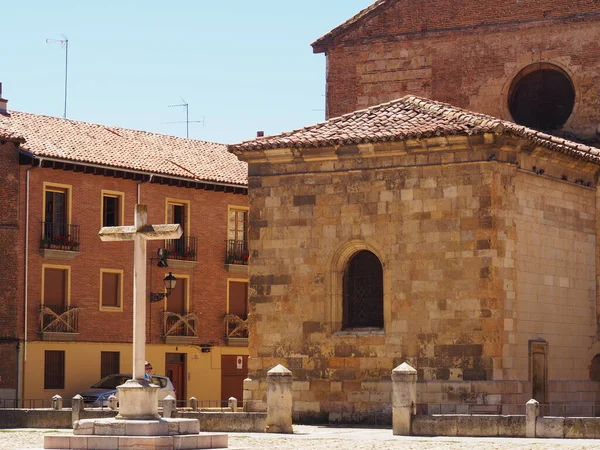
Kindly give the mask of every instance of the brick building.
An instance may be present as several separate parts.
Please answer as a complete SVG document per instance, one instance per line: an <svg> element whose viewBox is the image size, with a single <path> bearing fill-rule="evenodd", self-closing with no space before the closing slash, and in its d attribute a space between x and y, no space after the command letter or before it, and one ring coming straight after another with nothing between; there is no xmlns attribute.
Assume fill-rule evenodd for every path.
<svg viewBox="0 0 600 450"><path fill-rule="evenodd" d="M170 271L178 280L173 293L148 305L146 354L156 373L168 375L175 385L178 399L218 400L241 396L242 381L247 373L247 332L245 328L248 254L246 244L247 208L246 165L225 151L225 145L6 110L6 100L0 100L0 142L2 207L0 234L4 258L0 274L2 285L0 317L0 395L3 401L17 399L27 406L29 400L49 399L57 393L67 399L108 374L132 372L132 333L133 247L131 243L102 243L97 235L100 227L132 224L135 203L147 204L150 223L181 223L185 234L178 240L154 241L148 244L147 291L156 294L165 293L163 279ZM165 249L168 268L158 262L158 248Z"/></svg>
<svg viewBox="0 0 600 450"><path fill-rule="evenodd" d="M522 405L533 397L548 405L543 413L566 412L565 404L592 415L600 380L600 348L598 341L599 266L597 188L600 149L580 142L595 143L600 111L598 106L600 14L594 1L495 2L484 6L469 2L381 0L313 43L313 49L327 55L327 122L230 146L229 150L249 164L250 238L250 381L245 383L245 396L254 409L264 408L266 371L280 363L294 371L294 413L299 420L391 422L391 370L406 360L418 370L418 408L426 412L489 412L522 413Z"/></svg>
<svg viewBox="0 0 600 450"><path fill-rule="evenodd" d="M549 130L556 135L597 144L597 133L600 122L600 11L595 0L526 0L522 1L502 0L480 4L473 2L394 0L380 0L312 43L314 53L325 53L327 60L327 117L333 117L409 95L417 95L537 128ZM540 124L535 116L545 119ZM523 111L523 104L531 111Z"/></svg>

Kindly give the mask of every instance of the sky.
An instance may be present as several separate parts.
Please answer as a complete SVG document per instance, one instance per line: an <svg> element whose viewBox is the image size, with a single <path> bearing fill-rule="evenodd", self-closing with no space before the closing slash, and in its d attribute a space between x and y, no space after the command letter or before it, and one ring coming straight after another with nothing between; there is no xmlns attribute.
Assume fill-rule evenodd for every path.
<svg viewBox="0 0 600 450"><path fill-rule="evenodd" d="M291 130L323 121L325 102L325 54L313 54L311 43L371 4L375 0L313 0L291 1L269 0L184 0L158 1L152 0L54 1L24 0L16 1L2 0L0 15L5 38L0 48L0 80L9 109L60 117L64 111L65 49L58 43L46 43L47 39L59 40L63 34L69 39L68 57L67 118L186 137L185 108L171 105L189 104L189 120L198 122L189 124L189 138L225 143L234 143L253 138L260 129L268 135Z"/></svg>

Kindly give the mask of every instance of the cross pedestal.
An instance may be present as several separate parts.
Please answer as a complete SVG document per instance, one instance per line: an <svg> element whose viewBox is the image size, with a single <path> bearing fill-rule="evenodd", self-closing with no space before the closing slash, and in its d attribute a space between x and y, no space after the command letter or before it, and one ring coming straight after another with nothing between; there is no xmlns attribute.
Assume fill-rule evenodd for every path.
<svg viewBox="0 0 600 450"><path fill-rule="evenodd" d="M119 415L113 419L86 419L75 422L73 426L73 436L44 436L44 449L87 449L92 448L100 450L142 448L168 450L180 449L219 448L227 447L227 434L200 433L199 421L195 419L162 419L158 413L158 387L145 380L146 305L148 300L146 293L146 244L148 240L178 239L182 234L182 227L178 224L147 225L147 206L138 204L135 209L134 226L104 227L99 231L101 241L134 241L133 332L133 378L117 388L119 392Z"/></svg>

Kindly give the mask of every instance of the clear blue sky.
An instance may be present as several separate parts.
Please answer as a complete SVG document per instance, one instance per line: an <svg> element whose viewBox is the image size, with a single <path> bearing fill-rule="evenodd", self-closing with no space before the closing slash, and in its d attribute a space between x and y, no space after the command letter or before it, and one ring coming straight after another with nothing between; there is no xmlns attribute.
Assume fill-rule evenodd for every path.
<svg viewBox="0 0 600 450"><path fill-rule="evenodd" d="M372 3L375 0L312 0L292 1L270 0L176 0L32 1L4 1L0 9L4 39L0 49L0 80L3 84L3 96L9 100L9 109L63 117L64 53L59 44L46 44L46 38L61 39L61 33L69 38L69 73L67 116L72 119L185 136L185 124L165 124L185 119L184 108L168 108L185 100L190 104L190 120L204 120L204 124L190 124L190 137L225 143L233 143L254 137L258 129L272 134L312 124L324 120L325 60L324 54L313 54L310 43Z"/></svg>

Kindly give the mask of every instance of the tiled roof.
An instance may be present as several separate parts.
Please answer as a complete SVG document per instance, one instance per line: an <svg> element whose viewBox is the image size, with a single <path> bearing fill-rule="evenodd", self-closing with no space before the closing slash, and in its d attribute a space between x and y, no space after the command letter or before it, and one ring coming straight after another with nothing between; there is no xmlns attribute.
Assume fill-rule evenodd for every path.
<svg viewBox="0 0 600 450"><path fill-rule="evenodd" d="M14 111L0 115L0 138L24 140L20 148L38 157L53 158L75 163L86 163L117 168L218 183L241 185L247 185L247 164L238 160L235 156L227 152L226 145L222 144L146 132Z"/></svg>
<svg viewBox="0 0 600 450"><path fill-rule="evenodd" d="M535 144L580 158L600 163L600 150L596 148L574 142L489 116L454 107L447 104L413 96L405 96L403 98L337 117L324 122L282 134L264 137L228 146L229 151L238 152L279 148L310 148L349 145L393 141L449 135L476 135L485 133L506 134L520 137Z"/></svg>
<svg viewBox="0 0 600 450"><path fill-rule="evenodd" d="M325 51L320 47L327 43L331 39L345 31L364 18L372 13L376 12L381 8L391 5L396 0L377 0L376 2L361 11L343 23L316 40L311 45L316 53L317 52Z"/></svg>

